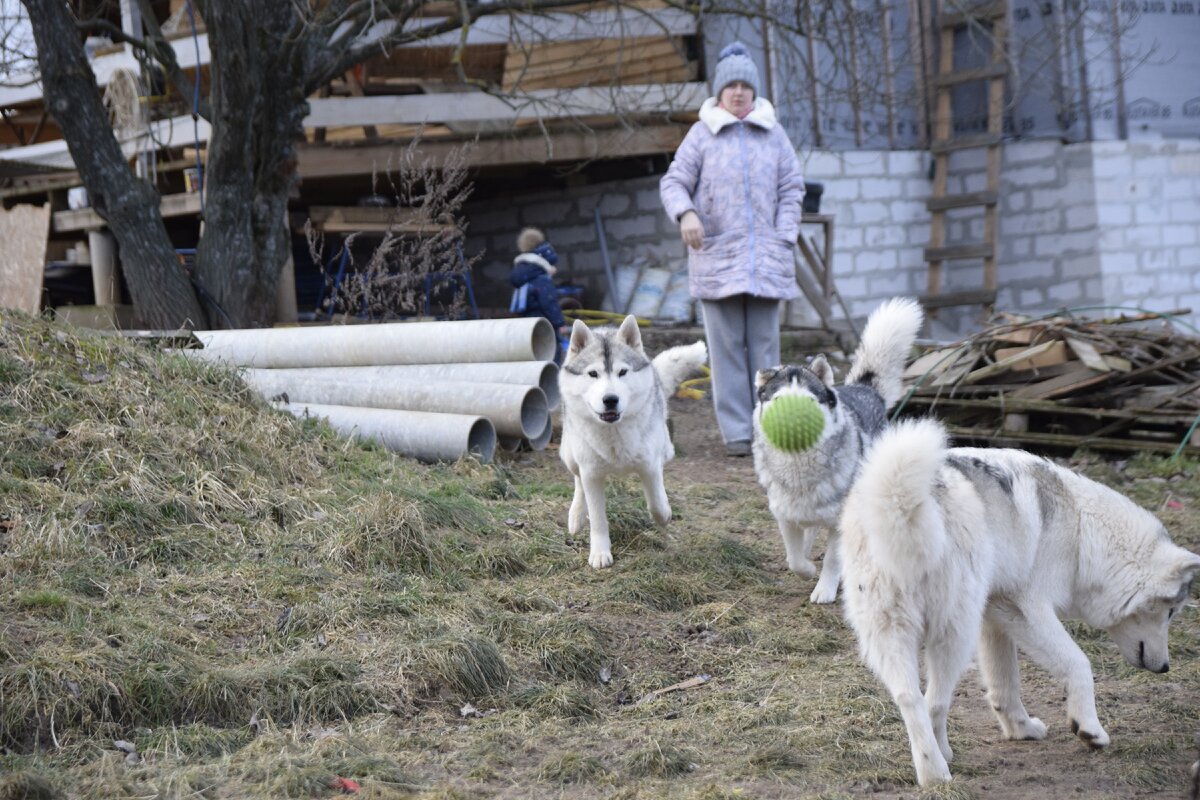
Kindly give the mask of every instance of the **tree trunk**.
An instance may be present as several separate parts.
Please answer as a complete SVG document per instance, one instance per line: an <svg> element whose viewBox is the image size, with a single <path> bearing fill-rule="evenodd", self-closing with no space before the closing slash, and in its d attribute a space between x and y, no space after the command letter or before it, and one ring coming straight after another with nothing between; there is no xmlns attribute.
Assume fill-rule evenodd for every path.
<svg viewBox="0 0 1200 800"><path fill-rule="evenodd" d="M169 239L159 209L159 193L133 173L115 137L69 8L63 0L23 0L33 29L47 107L58 123L87 190L93 207L105 220L120 246L120 260L140 323L153 328L206 327L208 320Z"/></svg>
<svg viewBox="0 0 1200 800"><path fill-rule="evenodd" d="M207 3L206 19L212 56L210 101L213 115L206 174L206 227L198 248L198 275L228 316L224 324L240 327L272 324L276 317L276 292L279 275L290 254L291 240L287 211L289 193L297 179L296 142L303 137L303 121L308 109L303 85L307 71L305 42L283 35L295 21L295 10L287 0L262 0L252 3Z"/></svg>

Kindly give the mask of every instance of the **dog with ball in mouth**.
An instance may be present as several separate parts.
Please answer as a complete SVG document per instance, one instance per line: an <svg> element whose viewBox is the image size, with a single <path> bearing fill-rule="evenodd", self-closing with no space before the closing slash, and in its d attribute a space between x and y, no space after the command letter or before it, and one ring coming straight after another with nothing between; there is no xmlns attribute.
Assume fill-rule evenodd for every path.
<svg viewBox="0 0 1200 800"><path fill-rule="evenodd" d="M759 371L756 377L758 402L753 416L754 434L752 445L755 469L782 536L789 570L809 579L818 573L808 554L820 529L829 531L822 571L810 598L813 603L834 603L842 573L837 546L837 525L844 502L869 443L886 427L887 412L903 393L901 378L908 356L924 318L919 305L909 298L893 298L871 313L844 384L836 387L832 369L823 355L815 357L807 366L789 365Z"/></svg>

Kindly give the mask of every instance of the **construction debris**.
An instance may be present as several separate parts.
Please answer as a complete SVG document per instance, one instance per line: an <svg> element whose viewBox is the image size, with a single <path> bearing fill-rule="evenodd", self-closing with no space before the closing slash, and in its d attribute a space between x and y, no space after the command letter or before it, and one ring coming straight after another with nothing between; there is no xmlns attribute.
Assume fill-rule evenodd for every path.
<svg viewBox="0 0 1200 800"><path fill-rule="evenodd" d="M899 408L906 416L931 413L946 421L958 441L1105 450L1200 454L1200 337L1177 331L1170 318L1190 314L1190 309L1093 320L1063 314L1040 319L1000 314L991 327L954 345L934 348L913 362L904 375L909 392Z"/></svg>

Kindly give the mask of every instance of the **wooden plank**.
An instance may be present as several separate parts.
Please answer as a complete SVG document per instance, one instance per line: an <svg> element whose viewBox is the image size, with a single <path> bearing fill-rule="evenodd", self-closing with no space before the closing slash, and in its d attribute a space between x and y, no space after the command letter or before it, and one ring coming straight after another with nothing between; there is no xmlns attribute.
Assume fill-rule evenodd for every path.
<svg viewBox="0 0 1200 800"><path fill-rule="evenodd" d="M1006 371L1020 367L1028 369L1033 367L1035 359L1045 356L1058 345L1061 360L1066 361L1065 349L1060 341L1048 341L1028 348L1022 348L1017 352L971 372L964 376L961 382L965 384L976 383L990 376L1000 374Z"/></svg>
<svg viewBox="0 0 1200 800"><path fill-rule="evenodd" d="M926 310L935 310L941 308L972 305L989 305L994 302L996 295L995 291L977 290L966 290L937 294L923 295L917 299Z"/></svg>
<svg viewBox="0 0 1200 800"><path fill-rule="evenodd" d="M933 211L964 207L996 205L998 198L998 192L985 190L976 192L944 196L939 198L931 198L926 201L927 210Z"/></svg>
<svg viewBox="0 0 1200 800"><path fill-rule="evenodd" d="M308 215L316 229L329 233L349 233L363 231L405 233L432 235L452 230L456 226L421 219L418 211L412 209L347 206L311 206Z"/></svg>
<svg viewBox="0 0 1200 800"><path fill-rule="evenodd" d="M56 233L75 231L96 230L104 227L107 223L91 208L54 212L53 217L53 228ZM199 193L192 192L169 195L164 195L159 203L162 216L166 218L198 214L201 206L201 199Z"/></svg>
<svg viewBox="0 0 1200 800"><path fill-rule="evenodd" d="M914 360L905 370L902 377L906 379L912 379L921 378L927 372L933 377L943 372L952 366L964 352L960 346L940 349L926 353Z"/></svg>
<svg viewBox="0 0 1200 800"><path fill-rule="evenodd" d="M465 122L499 120L575 118L597 113L660 114L697 108L707 95L707 86L702 83L685 82L616 87L589 87L530 91L514 106L497 97L479 92L456 94L319 98L309 99L310 112L304 123L306 127L327 127L375 125Z"/></svg>
<svg viewBox="0 0 1200 800"><path fill-rule="evenodd" d="M1002 0L995 2L985 2L950 12L945 12L939 15L938 24L942 29L961 27L970 24L988 20L1004 18L1007 12L1007 4Z"/></svg>
<svg viewBox="0 0 1200 800"><path fill-rule="evenodd" d="M1041 368L1063 363L1069 360L1066 346L1062 341L1052 340L1036 346L1041 347L1050 345L1039 352L1033 352L1036 347L1028 347L1000 348L994 351L993 357L1000 361L1015 357L1023 353L1027 354L1026 358L1018 359L1012 366L1017 369L1032 369ZM1022 364L1018 368L1016 364Z"/></svg>
<svg viewBox="0 0 1200 800"><path fill-rule="evenodd" d="M993 250L992 244L984 242L985 243L974 243L951 245L940 247L925 247L924 256L926 261L962 260L986 257L992 254Z"/></svg>
<svg viewBox="0 0 1200 800"><path fill-rule="evenodd" d="M687 130L675 125L650 125L631 129L615 128L581 132L572 131L482 140L467 150L466 159L470 166L560 163L593 159L674 153ZM333 148L302 144L298 148L299 171L302 178L333 177L351 175L371 175L395 162L403 146L393 145L347 148ZM448 140L436 141L427 139L420 142L420 155L434 159L444 158L452 149L464 147L464 140Z"/></svg>
<svg viewBox="0 0 1200 800"><path fill-rule="evenodd" d="M40 310L51 214L49 205L19 204L8 210L0 209L0 265L0 308L9 308L35 314Z"/></svg>
<svg viewBox="0 0 1200 800"><path fill-rule="evenodd" d="M935 76L935 85L939 88L949 87L969 82L1002 77L1006 76L1008 72L1007 64L991 64L978 68L958 71L943 75Z"/></svg>
<svg viewBox="0 0 1200 800"><path fill-rule="evenodd" d="M1051 399L1105 382L1114 372L1097 373L1084 365L1077 369L1059 376L1022 387L1013 392L1013 396L1020 398Z"/></svg>
<svg viewBox="0 0 1200 800"><path fill-rule="evenodd" d="M1037 432L1003 432L995 429L949 426L949 432L954 438L975 441L982 441L992 445L1003 442L1014 442L1022 444L1036 444L1079 448L1084 447L1100 450L1127 452L1149 452L1172 453L1178 444L1170 442L1156 442L1134 439L1096 438L1085 436ZM1190 444L1185 446L1183 452L1200 454L1200 447Z"/></svg>
<svg viewBox="0 0 1200 800"><path fill-rule="evenodd" d="M1066 343L1075 354L1085 365L1098 372L1108 372L1112 369L1107 362L1094 346L1083 340L1071 337L1066 337Z"/></svg>

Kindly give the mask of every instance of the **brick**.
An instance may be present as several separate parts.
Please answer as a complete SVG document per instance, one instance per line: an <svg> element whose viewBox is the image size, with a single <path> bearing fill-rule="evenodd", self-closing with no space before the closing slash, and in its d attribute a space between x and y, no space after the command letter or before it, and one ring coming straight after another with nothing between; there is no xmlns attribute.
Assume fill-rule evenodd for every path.
<svg viewBox="0 0 1200 800"><path fill-rule="evenodd" d="M871 272L883 270L894 270L897 265L897 256L895 250L866 250L855 255L854 262L854 273Z"/></svg>
<svg viewBox="0 0 1200 800"><path fill-rule="evenodd" d="M1098 222L1098 217L1095 205L1081 205L1067 208L1065 213L1066 227L1069 230L1091 229L1097 226Z"/></svg>
<svg viewBox="0 0 1200 800"><path fill-rule="evenodd" d="M606 234L612 239L626 242L631 239L641 237L649 237L658 233L657 220L658 215L643 215L625 219L617 219L605 222Z"/></svg>
<svg viewBox="0 0 1200 800"><path fill-rule="evenodd" d="M929 243L931 223L925 221L909 224L906 228L906 240L908 244L925 246Z"/></svg>
<svg viewBox="0 0 1200 800"><path fill-rule="evenodd" d="M1141 226L1161 226L1167 221L1167 204L1160 202L1152 202L1146 201L1134 205L1134 220L1136 225Z"/></svg>
<svg viewBox="0 0 1200 800"><path fill-rule="evenodd" d="M890 221L894 224L905 224L929 220L929 215L925 208L924 203L902 200L897 200L889 203L889 213Z"/></svg>
<svg viewBox="0 0 1200 800"><path fill-rule="evenodd" d="M1019 212L1024 210L1029 207L1030 199L1029 192L1015 189L1005 194L1004 199L1004 210L1008 212Z"/></svg>
<svg viewBox="0 0 1200 800"><path fill-rule="evenodd" d="M643 189L638 191L636 195L636 206L639 210L646 211L662 211L662 205L658 187L648 189Z"/></svg>
<svg viewBox="0 0 1200 800"><path fill-rule="evenodd" d="M1128 248L1136 248L1157 247L1161 246L1162 233L1160 227L1131 227L1124 230L1124 246Z"/></svg>
<svg viewBox="0 0 1200 800"><path fill-rule="evenodd" d="M865 178L860 180L859 196L866 200L884 200L903 197L904 189L902 180L890 178Z"/></svg>
<svg viewBox="0 0 1200 800"><path fill-rule="evenodd" d="M1100 273L1100 262L1098 257L1092 253L1087 255L1064 257L1061 262L1061 275L1065 278L1086 278Z"/></svg>
<svg viewBox="0 0 1200 800"><path fill-rule="evenodd" d="M1200 270L1200 248L1191 247L1187 248L1180 248L1177 252L1178 263L1182 268L1190 270ZM1200 272L1197 272L1197 277L1200 277ZM1200 307L1196 310L1200 313Z"/></svg>
<svg viewBox="0 0 1200 800"><path fill-rule="evenodd" d="M1175 175L1200 175L1200 153L1187 153L1189 154L1178 155L1171 159L1170 172Z"/></svg>
<svg viewBox="0 0 1200 800"><path fill-rule="evenodd" d="M1104 303L1103 284L1103 280L1099 277L1084 280L1084 289L1085 299L1089 302L1100 303Z"/></svg>
<svg viewBox="0 0 1200 800"><path fill-rule="evenodd" d="M1064 303L1073 303L1083 298L1083 287L1081 281L1070 281L1058 284L1048 287L1047 294L1051 300Z"/></svg>
<svg viewBox="0 0 1200 800"><path fill-rule="evenodd" d="M599 203L599 208L603 217L606 218L623 214L633 206L632 198L627 194L605 194Z"/></svg>
<svg viewBox="0 0 1200 800"><path fill-rule="evenodd" d="M1097 223L1102 227L1130 225L1133 221L1133 211L1131 206L1111 203L1106 203L1097 205Z"/></svg>
<svg viewBox="0 0 1200 800"><path fill-rule="evenodd" d="M1192 287L1192 276L1182 272L1172 270L1160 272L1156 275L1156 290L1162 294L1173 294L1190 291Z"/></svg>
<svg viewBox="0 0 1200 800"><path fill-rule="evenodd" d="M1200 179L1189 178L1177 176L1164 182L1162 196L1164 200L1182 200L1195 202L1200 195Z"/></svg>
<svg viewBox="0 0 1200 800"><path fill-rule="evenodd" d="M1095 185L1095 195L1098 203L1125 202L1138 199L1137 183L1126 178L1117 180L1096 180Z"/></svg>
<svg viewBox="0 0 1200 800"><path fill-rule="evenodd" d="M1060 211L1051 211L1047 212L1018 214L1002 216L1000 220L1000 228L1005 236L1056 233L1062 229L1062 216Z"/></svg>
<svg viewBox="0 0 1200 800"><path fill-rule="evenodd" d="M892 247L905 244L905 234L903 226L887 225L877 225L864 228L864 247Z"/></svg>
<svg viewBox="0 0 1200 800"><path fill-rule="evenodd" d="M1120 227L1110 227L1100 226L1098 230L1099 235L1097 244L1097 248L1102 251L1109 250L1116 250L1124 247L1125 237L1124 233L1125 229Z"/></svg>
<svg viewBox="0 0 1200 800"><path fill-rule="evenodd" d="M518 232L514 230L519 226L518 211L516 207L508 207L498 208L492 206L467 212L466 217L473 234L487 234L502 231L513 231L513 236Z"/></svg>
<svg viewBox="0 0 1200 800"><path fill-rule="evenodd" d="M1000 282L1023 287L1034 285L1044 285L1056 278L1056 272L1053 267L1053 263L1044 259L1025 259L1010 263L1005 263L999 277Z"/></svg>
<svg viewBox="0 0 1200 800"><path fill-rule="evenodd" d="M910 293L910 280L912 273L905 271L893 271L867 277L869 291L872 295L885 296L905 295Z"/></svg>
<svg viewBox="0 0 1200 800"><path fill-rule="evenodd" d="M888 174L894 177L912 175L922 176L927 172L926 154L922 151L892 151L887 154Z"/></svg>
<svg viewBox="0 0 1200 800"><path fill-rule="evenodd" d="M1005 146L1003 156L1003 162L1006 168L1011 165L1021 165L1036 162L1053 161L1062 157L1062 145L1058 142L1046 140L1036 140L1024 142L1010 143Z"/></svg>
<svg viewBox="0 0 1200 800"><path fill-rule="evenodd" d="M924 200L932 196L932 182L925 177L911 178L904 180L905 194L908 198L915 199Z"/></svg>
<svg viewBox="0 0 1200 800"><path fill-rule="evenodd" d="M866 278L862 276L847 276L838 278L836 284L839 292L843 298L862 298L866 293Z"/></svg>
<svg viewBox="0 0 1200 800"><path fill-rule="evenodd" d="M1172 249L1155 248L1142 251L1139 255L1139 265L1142 270L1153 271L1172 269L1176 266L1176 251Z"/></svg>
<svg viewBox="0 0 1200 800"><path fill-rule="evenodd" d="M812 151L802 161L802 171L806 177L824 182L842 176L843 172L841 154L829 151Z"/></svg>
<svg viewBox="0 0 1200 800"><path fill-rule="evenodd" d="M855 224L884 223L888 221L888 208L886 204L882 202L861 202L852 206L851 211L852 220Z"/></svg>
<svg viewBox="0 0 1200 800"><path fill-rule="evenodd" d="M1031 200L1030 208L1036 210L1042 210L1061 207L1067 205L1069 201L1064 191L1057 187L1055 188L1047 188L1037 189L1030 192Z"/></svg>
<svg viewBox="0 0 1200 800"><path fill-rule="evenodd" d="M887 164L884 151L847 151L843 158L843 174L850 176L871 176L887 174Z"/></svg>
<svg viewBox="0 0 1200 800"><path fill-rule="evenodd" d="M835 256L839 249L844 249L861 247L863 243L863 229L858 227L842 226L835 226L834 243L834 248Z"/></svg>
<svg viewBox="0 0 1200 800"><path fill-rule="evenodd" d="M1102 272L1106 275L1119 275L1132 274L1138 272L1138 260L1136 252L1109 252L1101 251L1100 255Z"/></svg>
<svg viewBox="0 0 1200 800"><path fill-rule="evenodd" d="M1024 237L1014 238L1001 237L1002 242L1006 241L1013 256L1018 258L1022 258L1030 256L1032 252L1032 240Z"/></svg>
<svg viewBox="0 0 1200 800"><path fill-rule="evenodd" d="M1118 277L1105 275L1105 295L1111 299L1123 296L1128 297L1143 297L1153 292L1155 283L1154 276L1134 274ZM1115 285L1116 291L1112 290Z"/></svg>
<svg viewBox="0 0 1200 800"><path fill-rule="evenodd" d="M1167 247L1175 247L1186 246L1196 244L1197 240L1197 227L1192 225L1166 225L1162 227L1163 245Z"/></svg>
<svg viewBox="0 0 1200 800"><path fill-rule="evenodd" d="M597 232L594 226L585 224L566 227L544 227L547 236L551 242L558 249L563 249L584 244L596 245ZM616 221L607 221L606 226L606 232L610 232Z"/></svg>
<svg viewBox="0 0 1200 800"><path fill-rule="evenodd" d="M1035 186L1053 184L1057 183L1059 175L1056 166L1033 165L1007 170L1004 175L1005 182L1017 186Z"/></svg>
<svg viewBox="0 0 1200 800"><path fill-rule="evenodd" d="M1193 197L1191 202L1184 200L1171 202L1168 206L1168 212L1167 221L1174 223L1200 223L1200 199Z"/></svg>
<svg viewBox="0 0 1200 800"><path fill-rule="evenodd" d="M1098 178L1121 178L1130 176L1134 174L1134 166L1133 159L1126 154L1112 155L1097 153L1093 165L1093 173Z"/></svg>
<svg viewBox="0 0 1200 800"><path fill-rule="evenodd" d="M1045 291L1039 288L1032 288L1030 289L1022 289L1020 292L1020 307L1024 309L1040 307L1045 303Z"/></svg>

